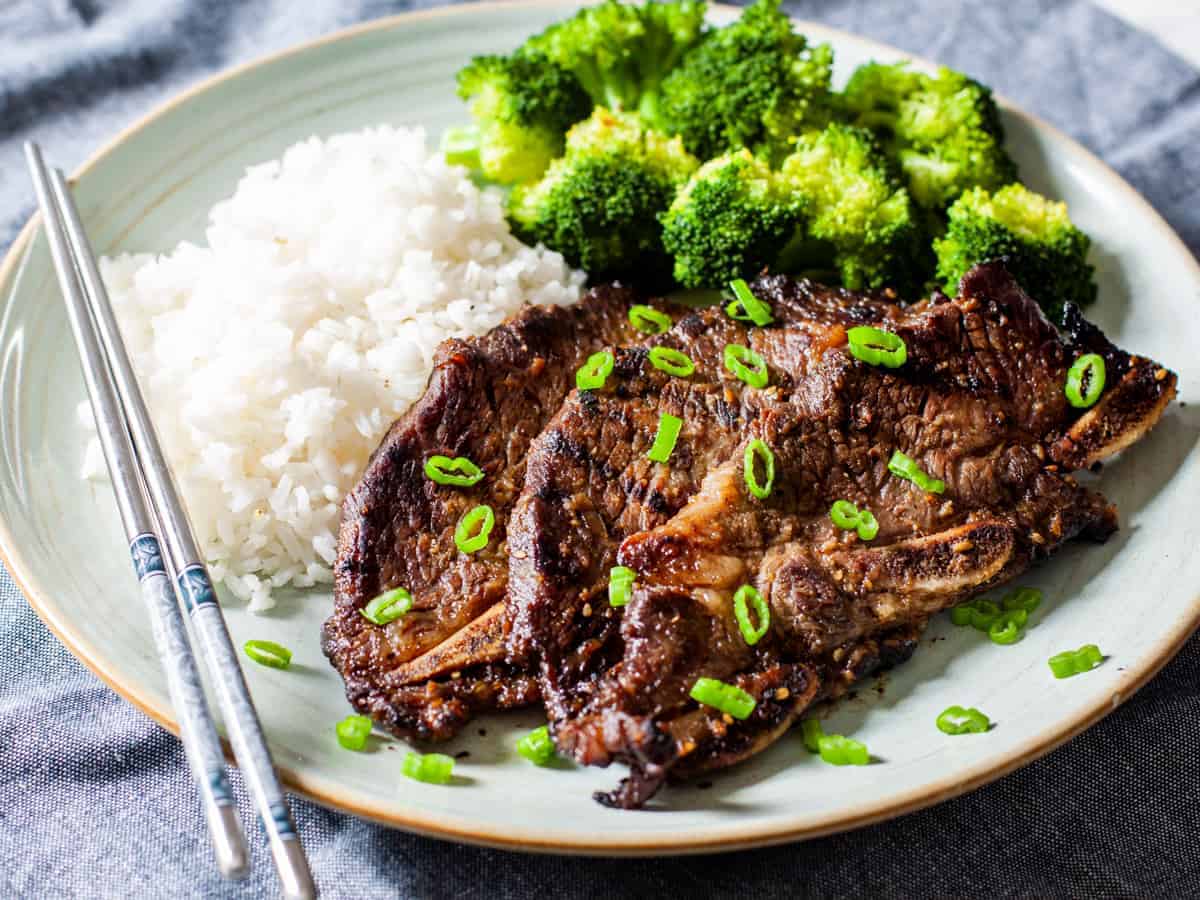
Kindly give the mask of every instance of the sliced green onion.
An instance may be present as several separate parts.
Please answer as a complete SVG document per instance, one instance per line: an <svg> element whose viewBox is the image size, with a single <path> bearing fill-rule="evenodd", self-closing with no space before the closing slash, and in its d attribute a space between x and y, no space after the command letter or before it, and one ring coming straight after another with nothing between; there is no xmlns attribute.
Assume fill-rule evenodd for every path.
<svg viewBox="0 0 1200 900"><path fill-rule="evenodd" d="M769 374L766 362L762 356L746 346L737 344L727 344L723 351L724 365L729 372L748 385L755 388L763 388L768 384Z"/></svg>
<svg viewBox="0 0 1200 900"><path fill-rule="evenodd" d="M447 784L451 779L454 761L450 756L438 753L422 754L410 751L406 756L402 764L402 773L406 776L415 780L432 784Z"/></svg>
<svg viewBox="0 0 1200 900"><path fill-rule="evenodd" d="M279 669L288 669L293 654L287 647L271 641L263 640L247 640L243 646L245 654L256 662L267 667Z"/></svg>
<svg viewBox="0 0 1200 900"><path fill-rule="evenodd" d="M668 347L656 346L649 351L649 360L654 367L676 377L687 377L695 372L695 366L690 357L680 351Z"/></svg>
<svg viewBox="0 0 1200 900"><path fill-rule="evenodd" d="M556 755L556 748L549 734L548 726L541 726L523 737L516 743L516 749L521 756L538 766L543 766L549 763Z"/></svg>
<svg viewBox="0 0 1200 900"><path fill-rule="evenodd" d="M336 733L338 742L343 748L354 751L360 751L364 749L372 729L372 719L361 715L349 715L336 724Z"/></svg>
<svg viewBox="0 0 1200 900"><path fill-rule="evenodd" d="M387 591L371 600L360 612L363 616L376 625L384 625L401 617L411 610L413 603L413 599L409 591L400 586Z"/></svg>
<svg viewBox="0 0 1200 900"><path fill-rule="evenodd" d="M827 763L838 766L849 765L861 766L869 763L870 755L866 745L861 742L838 735L823 735L817 741L820 758Z"/></svg>
<svg viewBox="0 0 1200 900"><path fill-rule="evenodd" d="M936 719L936 725L939 730L949 735L960 735L968 733L985 733L989 728L991 723L988 717L976 708L965 708L956 704L945 709Z"/></svg>
<svg viewBox="0 0 1200 900"><path fill-rule="evenodd" d="M725 306L725 313L737 321L747 321L761 327L771 323L773 319L770 306L753 295L744 279L738 279L731 282L730 286L736 298Z"/></svg>
<svg viewBox="0 0 1200 900"><path fill-rule="evenodd" d="M852 502L844 500L837 500L831 506L829 515L834 524L839 528L845 530L850 530L856 527L859 521L859 510Z"/></svg>
<svg viewBox="0 0 1200 900"><path fill-rule="evenodd" d="M870 510L864 509L859 511L859 522L856 528L856 532L861 539L869 541L873 539L877 536L879 529L879 524L876 518Z"/></svg>
<svg viewBox="0 0 1200 900"><path fill-rule="evenodd" d="M1031 613L1037 609L1043 598L1043 592L1039 589L1027 587L1021 587L1013 590L1002 598L1002 607L1006 610L1013 610L1018 609L1023 610L1027 613Z"/></svg>
<svg viewBox="0 0 1200 900"><path fill-rule="evenodd" d="M971 625L974 608L972 603L968 602L954 607L950 610L950 615L952 623L957 626L966 626Z"/></svg>
<svg viewBox="0 0 1200 900"><path fill-rule="evenodd" d="M662 413L660 417L655 439L650 450L647 455L650 460L660 463L666 463L673 452L682 426L682 420L670 414Z"/></svg>
<svg viewBox="0 0 1200 900"><path fill-rule="evenodd" d="M612 372L616 361L611 351L605 350L591 355L584 364L576 371L576 385L579 390L589 390L603 388L607 378Z"/></svg>
<svg viewBox="0 0 1200 900"><path fill-rule="evenodd" d="M819 752L819 739L825 735L821 722L815 718L806 718L801 723L801 729L802 741L808 752L815 754Z"/></svg>
<svg viewBox="0 0 1200 900"><path fill-rule="evenodd" d="M897 449L889 461L888 468L892 474L913 482L923 490L929 493L940 494L945 491L945 483L941 480L931 478L919 468L915 461Z"/></svg>
<svg viewBox="0 0 1200 900"><path fill-rule="evenodd" d="M860 538L864 540L871 540L878 535L879 525L877 519L869 510L860 510L851 502L844 500L837 500L832 504L829 515L831 519L837 527L843 530L856 530Z"/></svg>
<svg viewBox="0 0 1200 900"><path fill-rule="evenodd" d="M1048 664L1055 677L1060 679L1069 677L1089 671L1100 665L1104 658L1097 645L1093 644L1087 644L1074 651L1067 651L1055 655L1048 660Z"/></svg>
<svg viewBox="0 0 1200 900"><path fill-rule="evenodd" d="M1081 356L1075 361L1068 371L1064 388L1064 392L1070 404L1077 408L1088 408L1095 404L1103 391L1106 381L1106 366L1103 358L1097 354L1089 353Z"/></svg>
<svg viewBox="0 0 1200 900"><path fill-rule="evenodd" d="M1017 642L1023 635L1028 613L1022 609L1003 610L990 624L987 631L990 639L995 643L1002 645L1008 645Z"/></svg>
<svg viewBox="0 0 1200 900"><path fill-rule="evenodd" d="M770 609L758 590L750 585L744 585L736 591L733 598L735 619L747 644L753 646L767 633L770 623ZM758 621L757 627L750 620L749 605L753 605L755 616Z"/></svg>
<svg viewBox="0 0 1200 900"><path fill-rule="evenodd" d="M697 679L690 691L690 696L699 703L709 706L740 720L746 719L754 710L756 702L753 696L736 686L724 683L718 680L706 677L702 677Z"/></svg>
<svg viewBox="0 0 1200 900"><path fill-rule="evenodd" d="M745 448L743 460L744 479L748 489L753 496L761 500L766 498L770 495L773 488L775 476L775 458L773 452L761 439L755 438L750 441ZM763 481L759 481L756 471L756 460L761 460L765 478Z"/></svg>
<svg viewBox="0 0 1200 900"><path fill-rule="evenodd" d="M609 592L609 602L611 607L621 607L626 605L630 600L634 583L636 579L636 573L633 569L623 566L617 566L610 569Z"/></svg>
<svg viewBox="0 0 1200 900"><path fill-rule="evenodd" d="M978 631L988 632L992 625L1001 615L1001 611L998 605L991 601L983 598L975 599L970 605L971 611L970 624Z"/></svg>
<svg viewBox="0 0 1200 900"><path fill-rule="evenodd" d="M868 326L856 326L846 331L850 353L856 358L871 365L881 365L888 368L898 368L907 361L907 348L905 342L896 334Z"/></svg>
<svg viewBox="0 0 1200 900"><path fill-rule="evenodd" d="M495 523L495 517L492 508L487 505L480 505L475 507L463 516L458 523L455 530L454 538L456 545L461 552L471 554L487 546L490 535Z"/></svg>
<svg viewBox="0 0 1200 900"><path fill-rule="evenodd" d="M630 307L628 315L629 320L635 329L641 332L655 335L664 333L672 326L672 320L668 315L647 305L635 304Z"/></svg>
<svg viewBox="0 0 1200 900"><path fill-rule="evenodd" d="M425 475L431 480L440 485L461 486L471 486L479 482L484 476L483 471L469 459L465 457L450 458L442 455L433 455L425 462L424 469Z"/></svg>

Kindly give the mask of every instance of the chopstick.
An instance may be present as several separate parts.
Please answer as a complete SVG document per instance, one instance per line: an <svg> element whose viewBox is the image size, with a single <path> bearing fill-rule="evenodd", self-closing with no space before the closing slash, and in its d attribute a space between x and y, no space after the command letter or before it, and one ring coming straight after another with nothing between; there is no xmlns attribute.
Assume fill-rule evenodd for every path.
<svg viewBox="0 0 1200 900"><path fill-rule="evenodd" d="M152 609L156 623L162 615L164 640L159 647L170 686L172 670L178 667L179 695L170 696L181 721L181 734L190 734L195 753L187 753L198 777L221 870L232 875L245 868L245 852L221 766L219 780L211 777L210 757L202 755L216 739L197 677L188 679L186 659L191 661L191 675L199 675L186 643L186 631L175 598L171 597L172 616L161 601L166 578L159 537L174 575L176 589L192 623L232 745L263 827L285 898L315 898L316 889L216 595L136 379L82 223L61 171L49 172L36 145L27 142L25 150L76 342L103 447L137 572L154 586ZM217 813L210 813L209 792Z"/></svg>
<svg viewBox="0 0 1200 900"><path fill-rule="evenodd" d="M119 402L86 310L78 280L62 228L49 226L53 211L50 189L37 148L27 147L39 203L47 222L46 235L67 303L68 317L82 363L84 378L122 521L144 601L150 613L156 647L166 677L169 697L179 719L181 739L199 792L214 847L218 869L225 877L240 878L248 871L247 849L227 780L221 744L203 694L200 673L190 647L184 621L155 536L156 525L147 506L130 437L122 422Z"/></svg>

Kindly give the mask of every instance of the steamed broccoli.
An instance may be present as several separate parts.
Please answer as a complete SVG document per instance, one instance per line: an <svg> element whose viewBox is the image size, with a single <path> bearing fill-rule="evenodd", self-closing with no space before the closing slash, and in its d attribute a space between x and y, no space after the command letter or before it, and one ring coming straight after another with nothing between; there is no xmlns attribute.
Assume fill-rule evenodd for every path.
<svg viewBox="0 0 1200 900"><path fill-rule="evenodd" d="M1095 299L1097 288L1093 278L1093 267L1086 262L1090 239L1070 222L1065 203L1051 201L1019 184L1011 184L991 194L980 187L966 192L950 208L946 235L934 243L938 277L947 292L953 294L962 275L975 263L1003 257L1007 268L1028 293L1036 299L1053 322L1060 322L1063 305L1068 301L1084 306Z"/></svg>
<svg viewBox="0 0 1200 900"><path fill-rule="evenodd" d="M703 160L744 147L775 162L787 153L792 137L821 128L830 121L832 100L830 85L832 52L828 45L809 46L803 36L795 33L790 20L779 8L779 0L756 0L734 23L713 32L684 56L679 65L664 79L657 101L644 103L641 111L662 132L681 135L686 147Z"/></svg>
<svg viewBox="0 0 1200 900"><path fill-rule="evenodd" d="M928 265L917 216L907 192L869 130L834 123L821 132L799 138L794 153L784 161L780 174L788 185L807 199L810 220L803 240L786 251L782 269L831 266L837 270L845 287L853 289L892 287L902 296L914 296L920 289Z"/></svg>
<svg viewBox="0 0 1200 900"><path fill-rule="evenodd" d="M552 160L563 152L565 133L572 124L587 117L591 110L591 101L574 76L546 58L535 54L519 52L510 56L479 56L458 73L458 93L469 105L474 127L449 130L442 140L448 161L480 170L490 180L505 183L532 180L539 177Z"/></svg>
<svg viewBox="0 0 1200 900"><path fill-rule="evenodd" d="M721 287L734 278L749 277L773 263L803 221L804 202L800 196L782 184L768 166L744 149L706 162L679 192L670 208L662 217L664 247L674 258L674 279L686 288Z"/></svg>
<svg viewBox="0 0 1200 900"><path fill-rule="evenodd" d="M706 4L697 0L678 0L632 5L613 0L606 0L599 5L582 9L571 18L551 26L525 43L522 50L542 54L575 75L596 104L615 110L636 110L644 96L653 96L660 82L687 50L698 42L705 32L704 19Z"/></svg>
<svg viewBox="0 0 1200 900"><path fill-rule="evenodd" d="M565 155L551 163L540 181L515 188L509 199L509 216L519 236L530 242L540 242L564 255L570 264L584 268L592 276L636 274L650 282L664 277L668 268L657 217L699 164L676 139L669 139L643 126L635 115L614 113L599 107L589 119L576 125L567 134Z"/></svg>
<svg viewBox="0 0 1200 900"><path fill-rule="evenodd" d="M878 130L885 136L885 146L903 169L912 199L923 208L940 212L965 190L979 186L991 191L1016 179L1016 166L1003 148L1003 130L990 89L960 73L942 67L936 77L908 70L905 63L890 65L871 63L859 67L852 75L840 100L852 122Z"/></svg>

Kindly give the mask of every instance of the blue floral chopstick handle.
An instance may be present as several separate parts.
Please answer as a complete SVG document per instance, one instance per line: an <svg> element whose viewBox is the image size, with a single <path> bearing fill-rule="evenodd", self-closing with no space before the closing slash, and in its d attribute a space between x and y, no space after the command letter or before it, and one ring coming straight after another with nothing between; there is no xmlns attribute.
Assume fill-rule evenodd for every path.
<svg viewBox="0 0 1200 900"><path fill-rule="evenodd" d="M214 589L204 566L194 563L183 570L177 578L179 592L199 639L204 645L210 673L226 719L225 725L257 809L260 822L281 874L293 870L294 858L302 853L293 821L241 669L240 661L219 606ZM285 883L285 896L304 895L304 887L298 886L294 894Z"/></svg>
<svg viewBox="0 0 1200 900"><path fill-rule="evenodd" d="M235 820L232 828L216 827L224 819L237 817L226 774L223 752L203 691L200 673L188 641L186 630L158 540L152 534L144 533L135 537L130 545L130 552L151 621L154 640L166 677L168 694L179 721L181 739L203 803L214 842L226 848L226 858L241 861L237 867L245 870L246 850Z"/></svg>

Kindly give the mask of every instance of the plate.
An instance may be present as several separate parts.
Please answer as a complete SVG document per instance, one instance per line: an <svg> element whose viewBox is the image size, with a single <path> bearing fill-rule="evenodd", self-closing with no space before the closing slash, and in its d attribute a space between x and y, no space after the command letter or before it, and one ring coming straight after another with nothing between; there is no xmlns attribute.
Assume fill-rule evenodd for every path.
<svg viewBox="0 0 1200 900"><path fill-rule="evenodd" d="M1022 643L1002 648L939 617L912 661L834 709L828 728L864 740L880 762L866 767L831 768L805 752L794 733L760 756L699 786L667 789L644 813L604 809L589 798L594 790L612 787L620 772L570 767L535 769L512 750L518 735L542 722L537 710L483 719L450 744L448 752L468 751L453 786L426 786L399 775L404 743L374 739L369 753L340 750L332 726L349 711L341 685L318 647L318 627L332 605L327 592L287 594L268 616L251 616L236 600L225 605L234 639L267 637L293 647L295 663L286 673L247 664L247 675L285 783L321 803L401 828L453 839L521 849L616 854L654 854L725 849L790 840L860 826L951 797L1027 763L1090 725L1127 698L1173 655L1200 620L1200 519L1193 510L1200 491L1200 405L1176 403L1147 441L1105 468L1099 485L1121 508L1121 531L1104 546L1074 546L1021 581L1043 587L1047 600ZM91 158L75 176L82 214L99 252L171 249L180 239L203 240L206 210L232 191L246 165L273 158L299 139L382 123L425 125L433 136L465 115L454 93L454 72L473 54L505 51L570 10L562 5L503 3L420 12L370 23L215 77L140 121ZM46 248L31 222L15 243L0 271L0 543L7 566L42 619L87 666L149 715L173 730L172 714L108 488L78 480L84 436L75 411L85 393ZM1144 200L1086 150L1042 122L1005 106L1010 146L1032 188L1068 200L1074 219L1093 236L1101 296L1091 315L1120 345L1157 358L1178 370L1185 402L1200 382L1200 270L1188 250ZM816 25L798 23L806 34L834 44L840 77L866 59L903 59L899 51ZM987 736L948 738L932 727L938 711L951 704L980 707L998 724ZM1096 642L1110 658L1087 676L1056 682L1045 664L1050 654ZM736 12L714 9L716 22Z"/></svg>

